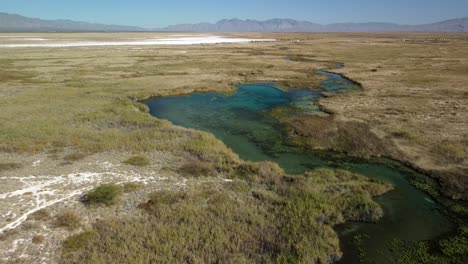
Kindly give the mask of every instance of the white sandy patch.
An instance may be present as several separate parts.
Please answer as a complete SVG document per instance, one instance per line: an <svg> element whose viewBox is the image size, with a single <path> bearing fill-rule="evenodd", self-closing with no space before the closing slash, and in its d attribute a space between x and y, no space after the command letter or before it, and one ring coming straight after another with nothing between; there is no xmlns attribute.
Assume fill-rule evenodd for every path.
<svg viewBox="0 0 468 264"><path fill-rule="evenodd" d="M12 35L2 35L4 36L0 36L0 38L33 38L36 36L28 36Z"/></svg>
<svg viewBox="0 0 468 264"><path fill-rule="evenodd" d="M230 38L218 36L198 36L196 37L185 37L171 38L149 39L130 41L88 41L52 43L39 43L17 44L0 44L0 48L12 48L45 47L50 48L73 47L105 46L138 46L161 45L191 45L210 44L233 43L246 43L253 42L276 41L273 39L261 39L239 38Z"/></svg>
<svg viewBox="0 0 468 264"><path fill-rule="evenodd" d="M132 171L127 171L120 173L108 171L104 172L82 172L56 176L37 176L15 177L7 177L11 180L17 180L19 189L13 191L0 194L0 205L8 203L9 207L2 207L0 210L0 217L13 219L0 228L0 233L17 227L27 220L28 216L40 210L82 194L97 184L105 182L111 179L115 182L121 183L130 181L148 184L148 181L153 181L157 179L154 175L144 177ZM104 162L100 164L101 168L110 169L117 166L109 162Z"/></svg>
<svg viewBox="0 0 468 264"><path fill-rule="evenodd" d="M39 165L41 165L39 164L43 161L39 160L35 160L37 161L34 161L32 165L33 167L37 167Z"/></svg>
<svg viewBox="0 0 468 264"><path fill-rule="evenodd" d="M8 39L10 40L14 40L29 41L45 41L50 39L40 38L14 38L12 39Z"/></svg>

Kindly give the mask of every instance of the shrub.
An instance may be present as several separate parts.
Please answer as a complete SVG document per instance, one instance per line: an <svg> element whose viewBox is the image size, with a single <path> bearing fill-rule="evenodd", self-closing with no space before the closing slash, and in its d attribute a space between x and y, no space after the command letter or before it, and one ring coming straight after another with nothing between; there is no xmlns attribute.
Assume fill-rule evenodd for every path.
<svg viewBox="0 0 468 264"><path fill-rule="evenodd" d="M83 202L89 205L101 205L110 206L116 203L119 196L122 192L123 188L117 185L113 184L103 184L95 188L86 194L83 200Z"/></svg>
<svg viewBox="0 0 468 264"><path fill-rule="evenodd" d="M42 244L45 238L43 235L37 235L32 238L32 243L37 244Z"/></svg>
<svg viewBox="0 0 468 264"><path fill-rule="evenodd" d="M151 163L150 162L146 157L140 156L135 156L131 157L125 161L124 162L125 164L135 166L142 167L147 166Z"/></svg>
<svg viewBox="0 0 468 264"><path fill-rule="evenodd" d="M79 227L80 225L80 218L78 214L74 211L70 209L67 209L63 211L58 213L55 217L54 224L55 227L63 227L68 229L69 230L73 230Z"/></svg>

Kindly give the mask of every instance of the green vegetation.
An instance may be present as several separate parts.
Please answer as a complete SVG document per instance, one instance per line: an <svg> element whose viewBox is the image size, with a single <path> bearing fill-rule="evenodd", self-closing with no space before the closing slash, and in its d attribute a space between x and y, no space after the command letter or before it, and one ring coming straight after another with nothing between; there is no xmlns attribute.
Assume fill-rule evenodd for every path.
<svg viewBox="0 0 468 264"><path fill-rule="evenodd" d="M83 198L83 202L88 205L93 206L97 206L101 205L110 206L116 203L119 197L123 190L122 187L115 184L103 184L88 192Z"/></svg>
<svg viewBox="0 0 468 264"><path fill-rule="evenodd" d="M134 156L124 161L124 163L129 165L141 167L147 166L151 163L150 162L146 157L140 156Z"/></svg>
<svg viewBox="0 0 468 264"><path fill-rule="evenodd" d="M364 240L367 240L371 238L368 235L358 234L353 237L353 243L356 248L358 252L358 256L360 263L368 263L369 261L367 257L367 253L365 251L362 247L362 244Z"/></svg>
<svg viewBox="0 0 468 264"><path fill-rule="evenodd" d="M302 176L287 177L277 166L270 163L252 163L242 165L230 174L234 181L220 184L210 184L200 187L181 190L161 190L150 195L148 202L142 204L138 207L145 212L141 217L114 218L98 221L93 230L70 238L65 241L62 261L66 263L105 263L118 261L120 263L179 263L183 262L208 263L265 263L269 262L288 263L307 263L319 261L325 263L331 259L337 259L341 255L337 236L332 227L349 219L358 219L375 220L381 213L378 206L370 198L371 194L379 194L388 190L390 186L371 182L361 176L342 171L321 170L310 172ZM360 194L356 199L354 193Z"/></svg>
<svg viewBox="0 0 468 264"><path fill-rule="evenodd" d="M441 264L451 264L466 263L468 260L468 228L466 219L468 219L468 204L463 201L459 201L448 198L443 195L439 184L434 180L426 176L405 167L394 161L384 160L387 164L405 172L412 184L419 189L427 193L436 201L443 206L447 215L451 216L454 223L458 224L458 230L452 234L440 239L432 241L424 241L413 243L399 240L395 240L391 246L394 263L399 263L404 264L408 263Z"/></svg>
<svg viewBox="0 0 468 264"><path fill-rule="evenodd" d="M66 228L71 231L74 230L79 227L81 223L80 216L74 211L70 209L67 209L61 212L60 212L56 215L53 223L55 227L62 227Z"/></svg>
<svg viewBox="0 0 468 264"><path fill-rule="evenodd" d="M73 252L82 249L94 238L96 234L94 231L88 230L72 236L67 238L64 242L63 245L63 250L65 253L69 252Z"/></svg>
<svg viewBox="0 0 468 264"><path fill-rule="evenodd" d="M468 259L468 232L462 230L462 227L458 234L449 238L440 240L438 243L422 242L410 243L397 240L393 242L392 249L394 256L394 263L403 264L413 263L430 264L452 264L467 263Z"/></svg>

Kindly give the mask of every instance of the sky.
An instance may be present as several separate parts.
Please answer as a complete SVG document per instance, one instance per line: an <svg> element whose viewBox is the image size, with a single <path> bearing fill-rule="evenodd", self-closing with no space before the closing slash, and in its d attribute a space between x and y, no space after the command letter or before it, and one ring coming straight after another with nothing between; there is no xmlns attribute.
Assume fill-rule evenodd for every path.
<svg viewBox="0 0 468 264"><path fill-rule="evenodd" d="M392 22L402 24L414 24L431 23L453 18L468 17L468 0L320 0L223 0L171 0L167 1L149 0L0 0L0 12L12 13L45 19L67 19L90 22L139 26L149 28L156 28L174 24L208 22L214 22L226 18L252 19L265 20L273 18L288 18L324 24L350 22Z"/></svg>

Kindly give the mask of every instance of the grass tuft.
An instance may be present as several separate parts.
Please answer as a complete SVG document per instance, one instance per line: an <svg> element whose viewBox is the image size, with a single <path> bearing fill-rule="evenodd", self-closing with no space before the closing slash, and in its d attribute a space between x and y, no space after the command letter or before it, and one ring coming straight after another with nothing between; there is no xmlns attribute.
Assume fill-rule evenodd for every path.
<svg viewBox="0 0 468 264"><path fill-rule="evenodd" d="M32 238L32 243L37 244L42 244L44 242L45 238L43 235L37 235Z"/></svg>
<svg viewBox="0 0 468 264"><path fill-rule="evenodd" d="M66 239L63 244L63 251L65 255L76 251L84 248L90 240L94 238L96 234L93 230L88 230L81 233L72 236Z"/></svg>
<svg viewBox="0 0 468 264"><path fill-rule="evenodd" d="M3 171L17 169L22 167L22 164L18 163L0 163L0 172Z"/></svg>
<svg viewBox="0 0 468 264"><path fill-rule="evenodd" d="M141 167L147 166L151 163L150 162L146 157L140 156L134 156L124 161L125 164L134 166Z"/></svg>
<svg viewBox="0 0 468 264"><path fill-rule="evenodd" d="M67 209L61 212L60 212L56 215L53 223L55 227L63 227L71 231L77 229L80 225L81 221L79 215L74 211L70 209Z"/></svg>
<svg viewBox="0 0 468 264"><path fill-rule="evenodd" d="M104 184L95 188L86 194L83 198L83 202L88 205L92 205L97 206L101 205L110 206L116 203L119 197L123 190L122 187L115 184Z"/></svg>

